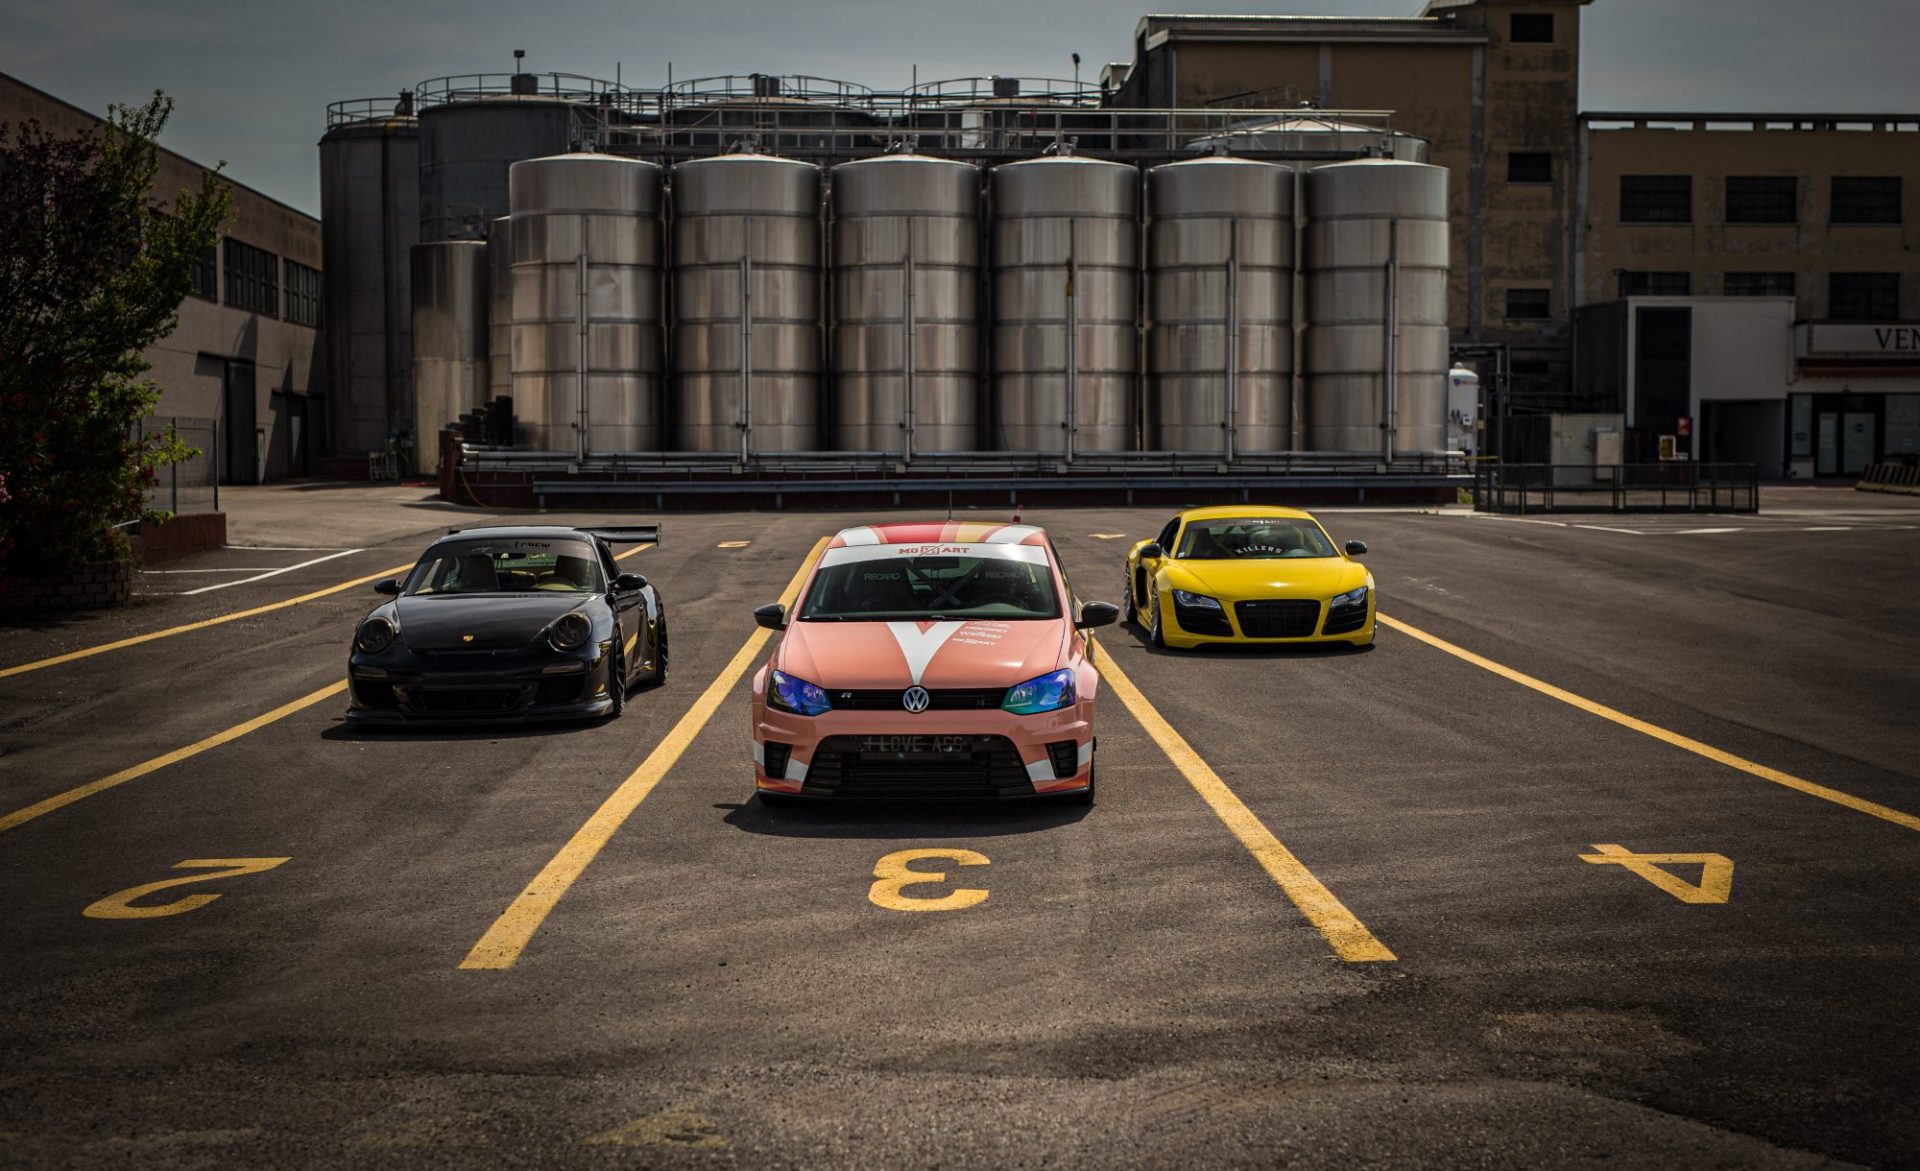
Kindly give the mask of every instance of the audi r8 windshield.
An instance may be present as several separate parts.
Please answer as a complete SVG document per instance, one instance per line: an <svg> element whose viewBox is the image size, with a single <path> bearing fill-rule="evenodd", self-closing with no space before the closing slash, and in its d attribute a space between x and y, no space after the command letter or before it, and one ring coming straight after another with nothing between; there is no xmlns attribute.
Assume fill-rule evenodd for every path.
<svg viewBox="0 0 1920 1171"><path fill-rule="evenodd" d="M1310 521L1279 518L1194 520L1187 525L1176 556L1180 559L1207 560L1241 560L1291 558L1330 558L1338 555L1317 525Z"/></svg>
<svg viewBox="0 0 1920 1171"><path fill-rule="evenodd" d="M519 539L513 540L459 542L435 547L411 572L402 590L407 595L543 592L595 593L604 589L592 548L584 541L562 540L550 541Z"/></svg>
<svg viewBox="0 0 1920 1171"><path fill-rule="evenodd" d="M800 621L999 620L1039 620L1060 618L1061 611L1049 564L1038 548L1008 545L1009 556L935 555L895 556L824 563L797 615Z"/></svg>

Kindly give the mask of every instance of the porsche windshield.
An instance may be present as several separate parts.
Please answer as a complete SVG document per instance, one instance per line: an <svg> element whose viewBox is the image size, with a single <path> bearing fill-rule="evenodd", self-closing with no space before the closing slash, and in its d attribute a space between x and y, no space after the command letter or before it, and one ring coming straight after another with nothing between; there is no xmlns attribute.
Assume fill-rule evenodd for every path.
<svg viewBox="0 0 1920 1171"><path fill-rule="evenodd" d="M1193 521L1186 526L1177 555L1179 559L1210 560L1237 560L1332 557L1338 555L1319 527L1312 520L1281 518L1248 518Z"/></svg>
<svg viewBox="0 0 1920 1171"><path fill-rule="evenodd" d="M961 555L897 556L880 559L861 559L823 565L797 617L804 621L964 620L969 619L1025 620L1058 618L1061 613L1050 567L1043 556L1037 560Z"/></svg>
<svg viewBox="0 0 1920 1171"><path fill-rule="evenodd" d="M581 540L503 540L499 541L463 541L436 547L417 565L407 579L403 592L408 595L545 592L595 593L603 589L592 546Z"/></svg>

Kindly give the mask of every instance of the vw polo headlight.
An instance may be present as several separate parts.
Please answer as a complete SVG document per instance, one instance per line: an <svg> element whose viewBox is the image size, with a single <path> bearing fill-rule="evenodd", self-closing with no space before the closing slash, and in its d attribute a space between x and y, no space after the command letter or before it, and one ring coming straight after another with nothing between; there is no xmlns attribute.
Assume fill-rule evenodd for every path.
<svg viewBox="0 0 1920 1171"><path fill-rule="evenodd" d="M1359 607L1364 608L1367 602L1368 588L1364 585L1355 589L1336 596L1330 601L1330 609Z"/></svg>
<svg viewBox="0 0 1920 1171"><path fill-rule="evenodd" d="M397 635L397 629L392 621L384 617L373 617L365 621L356 633L355 645L363 653L371 655L380 654L392 644Z"/></svg>
<svg viewBox="0 0 1920 1171"><path fill-rule="evenodd" d="M1004 710L1021 715L1041 714L1072 706L1077 700L1073 669L1062 669L1013 686L1008 690L1002 704Z"/></svg>
<svg viewBox="0 0 1920 1171"><path fill-rule="evenodd" d="M768 689L768 703L775 708L806 716L817 716L832 710L832 705L824 689L814 683L774 670L770 674Z"/></svg>
<svg viewBox="0 0 1920 1171"><path fill-rule="evenodd" d="M1206 595L1175 589L1172 594L1177 606L1192 609L1201 609L1219 611L1223 610L1221 604L1216 598Z"/></svg>
<svg viewBox="0 0 1920 1171"><path fill-rule="evenodd" d="M549 630L548 642L553 649L564 652L576 650L585 645L591 636L591 621L579 611L573 611L559 618Z"/></svg>

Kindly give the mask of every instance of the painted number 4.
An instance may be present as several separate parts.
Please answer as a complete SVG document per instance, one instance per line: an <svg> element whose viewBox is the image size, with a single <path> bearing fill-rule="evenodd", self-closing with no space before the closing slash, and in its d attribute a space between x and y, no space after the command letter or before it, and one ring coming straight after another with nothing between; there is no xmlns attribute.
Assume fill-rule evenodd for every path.
<svg viewBox="0 0 1920 1171"><path fill-rule="evenodd" d="M135 900L172 887L229 878L271 870L291 860L287 857L267 858L190 859L176 864L174 869L192 869L209 871L138 885L107 896L86 907L82 913L87 917L105 919L134 919L163 917L181 914L201 908L221 897L219 893L196 893L164 904L134 905Z"/></svg>
<svg viewBox="0 0 1920 1171"><path fill-rule="evenodd" d="M1592 847L1596 853L1581 855L1582 860L1591 864L1617 865L1639 876L1682 902L1693 904L1724 904L1729 900L1733 862L1722 855L1710 853L1658 853L1636 854L1617 844L1596 844ZM1663 866L1694 864L1702 866L1699 883L1689 883Z"/></svg>

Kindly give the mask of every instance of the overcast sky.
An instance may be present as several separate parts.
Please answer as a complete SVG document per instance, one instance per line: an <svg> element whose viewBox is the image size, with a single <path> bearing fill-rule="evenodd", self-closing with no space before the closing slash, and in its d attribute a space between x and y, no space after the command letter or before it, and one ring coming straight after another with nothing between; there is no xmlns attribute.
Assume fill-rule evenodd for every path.
<svg viewBox="0 0 1920 1171"><path fill-rule="evenodd" d="M200 162L227 160L230 176L310 212L318 212L317 142L329 101L394 93L422 79L464 73L511 71L513 48L527 49L527 68L597 76L645 86L679 78L731 73L806 73L887 88L905 87L917 63L920 80L979 75L1070 76L1072 52L1083 55L1083 78L1091 80L1105 61L1129 61L1138 0L474 0L0 0L0 70L94 112L164 89L178 101L164 144ZM1598 0L1584 13L1582 108L1764 112L1920 112L1920 72L1911 61L1915 0ZM1156 10L1402 15L1417 11L1420 0L1301 0L1279 5L1229 3L1156 6Z"/></svg>

